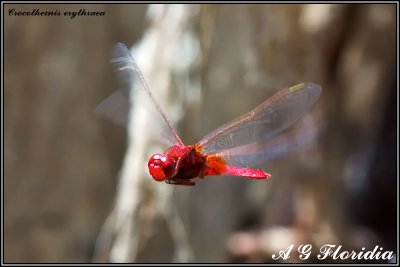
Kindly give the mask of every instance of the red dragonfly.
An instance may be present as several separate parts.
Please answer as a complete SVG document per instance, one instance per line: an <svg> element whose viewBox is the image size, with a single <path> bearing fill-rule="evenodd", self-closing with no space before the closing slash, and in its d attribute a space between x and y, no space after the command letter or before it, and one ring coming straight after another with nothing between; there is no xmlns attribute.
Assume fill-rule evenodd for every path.
<svg viewBox="0 0 400 267"><path fill-rule="evenodd" d="M129 89L138 87L139 92L145 92L146 97L156 109L157 113L162 116L166 131L170 141L170 147L163 153L157 153L151 156L148 162L148 171L155 181L164 181L169 184L195 186L193 179L198 177L202 179L206 176L219 175L229 175L257 179L270 179L271 175L262 170L249 168L268 159L279 153L282 148L271 139L303 116L314 104L319 98L321 91L321 86L308 82L298 84L281 90L249 112L230 122L223 125L212 132L193 145L185 145L180 138L170 120L154 98L138 66L132 57L130 52L124 44L118 43L114 48L114 53L112 61L117 71L128 77ZM125 96L118 91L102 102L95 110L99 113L110 117L126 124L126 117L121 120L128 112L119 105L115 111L117 101ZM110 115L109 109L114 109Z"/></svg>

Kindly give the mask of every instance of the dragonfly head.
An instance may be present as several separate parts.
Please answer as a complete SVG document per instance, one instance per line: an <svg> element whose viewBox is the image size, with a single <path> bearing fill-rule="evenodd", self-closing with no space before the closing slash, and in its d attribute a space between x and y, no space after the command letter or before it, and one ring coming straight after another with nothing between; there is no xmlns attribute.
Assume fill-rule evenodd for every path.
<svg viewBox="0 0 400 267"><path fill-rule="evenodd" d="M149 160L148 165L149 171L154 180L159 181L164 181L164 180L172 177L174 173L175 161L169 157L159 153L152 155Z"/></svg>

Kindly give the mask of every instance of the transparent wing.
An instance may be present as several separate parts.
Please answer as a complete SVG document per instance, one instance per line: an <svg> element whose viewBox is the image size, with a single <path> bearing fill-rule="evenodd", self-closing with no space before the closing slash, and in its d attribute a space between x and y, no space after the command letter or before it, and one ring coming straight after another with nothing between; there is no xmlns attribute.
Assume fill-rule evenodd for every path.
<svg viewBox="0 0 400 267"><path fill-rule="evenodd" d="M226 159L229 164L241 167L248 167L258 163L272 156L277 150L268 152L268 140L298 120L310 109L320 96L321 90L321 86L311 83L304 83L283 89L249 112L238 118L218 128L198 142L197 145L201 148L203 153L210 154L219 155Z"/></svg>
<svg viewBox="0 0 400 267"><path fill-rule="evenodd" d="M111 62L118 73L122 86L120 90L115 92L100 103L95 109L95 113L112 120L120 125L128 125L130 111L147 117L148 123L148 130L151 134L153 139L169 145L178 144L183 144L172 124L157 102L154 98L138 66L131 55L127 47L123 43L119 43L114 46L112 53L112 58Z"/></svg>
<svg viewBox="0 0 400 267"><path fill-rule="evenodd" d="M223 158L228 165L242 167L251 167L260 163L289 154L290 153L297 152L314 144L318 138L320 128L316 125L307 125L286 133L284 134L277 135L268 139L257 142L231 148L220 151L216 155Z"/></svg>
<svg viewBox="0 0 400 267"><path fill-rule="evenodd" d="M127 126L129 119L130 104L129 99L129 92L123 92L123 89L115 92L105 99L98 105L95 107L94 112L98 115L104 117L111 120L117 124L121 126Z"/></svg>

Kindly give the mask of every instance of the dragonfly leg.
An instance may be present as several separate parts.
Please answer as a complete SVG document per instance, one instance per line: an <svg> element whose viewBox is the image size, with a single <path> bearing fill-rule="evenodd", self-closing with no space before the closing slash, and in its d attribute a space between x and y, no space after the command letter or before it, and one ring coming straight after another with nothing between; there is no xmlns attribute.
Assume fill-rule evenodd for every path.
<svg viewBox="0 0 400 267"><path fill-rule="evenodd" d="M195 184L195 182L189 180L176 178L174 178L170 180L164 180L167 182L165 183L177 185L194 186Z"/></svg>
<svg viewBox="0 0 400 267"><path fill-rule="evenodd" d="M174 171L169 177L173 177L176 176L176 175L178 172L181 166L182 160L182 159L180 156L176 162L175 166Z"/></svg>

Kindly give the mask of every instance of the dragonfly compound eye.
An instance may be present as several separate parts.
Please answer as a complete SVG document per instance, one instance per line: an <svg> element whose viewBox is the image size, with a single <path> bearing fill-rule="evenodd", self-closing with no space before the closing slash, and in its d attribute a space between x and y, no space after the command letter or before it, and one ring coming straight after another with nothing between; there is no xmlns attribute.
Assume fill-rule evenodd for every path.
<svg viewBox="0 0 400 267"><path fill-rule="evenodd" d="M149 171L151 175L155 180L160 181L164 181L166 177L165 172L164 174L163 164L164 164L161 160L164 156L161 154L154 154L154 155L150 157L148 164Z"/></svg>
<svg viewBox="0 0 400 267"><path fill-rule="evenodd" d="M149 171L153 178L158 181L163 181L166 179L170 178L175 175L175 161L169 157L158 153L152 156L149 161L148 164Z"/></svg>

